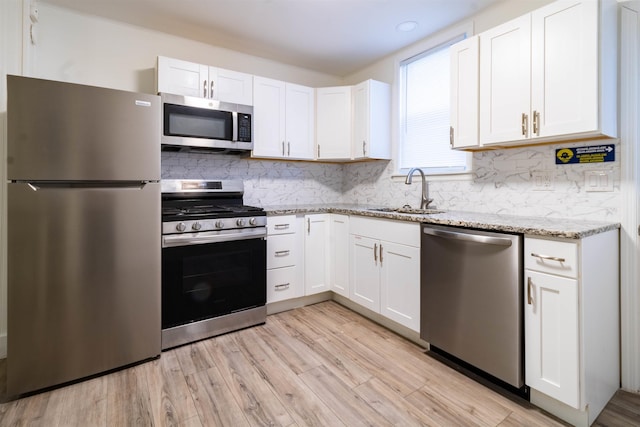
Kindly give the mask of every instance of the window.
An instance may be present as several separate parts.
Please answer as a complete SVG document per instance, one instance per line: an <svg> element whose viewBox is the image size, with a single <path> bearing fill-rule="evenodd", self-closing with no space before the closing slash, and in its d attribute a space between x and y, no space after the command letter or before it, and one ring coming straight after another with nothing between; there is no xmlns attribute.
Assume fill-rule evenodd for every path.
<svg viewBox="0 0 640 427"><path fill-rule="evenodd" d="M460 36L400 62L400 140L399 165L400 173L407 173L411 167L419 167L427 174L443 174L466 173L471 171L471 154L463 151L451 150L449 143L449 111L450 97L449 92L450 70L449 47L458 41L462 40L465 36Z"/></svg>

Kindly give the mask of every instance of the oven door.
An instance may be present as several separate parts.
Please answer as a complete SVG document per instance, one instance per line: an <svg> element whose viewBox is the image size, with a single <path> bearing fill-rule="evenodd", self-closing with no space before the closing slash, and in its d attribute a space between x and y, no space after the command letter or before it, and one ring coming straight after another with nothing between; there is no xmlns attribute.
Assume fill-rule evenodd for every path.
<svg viewBox="0 0 640 427"><path fill-rule="evenodd" d="M265 305L266 301L266 240L262 238L253 239L162 248L162 328L166 329L196 321L207 319Z"/></svg>

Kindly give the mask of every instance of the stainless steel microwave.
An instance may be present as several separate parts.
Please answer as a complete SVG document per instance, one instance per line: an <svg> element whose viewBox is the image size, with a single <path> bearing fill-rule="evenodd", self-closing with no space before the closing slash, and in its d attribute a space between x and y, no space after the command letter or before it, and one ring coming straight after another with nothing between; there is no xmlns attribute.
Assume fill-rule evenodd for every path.
<svg viewBox="0 0 640 427"><path fill-rule="evenodd" d="M163 120L161 142L164 151L185 151L194 150L229 152L249 152L253 147L252 106L221 102L215 100L164 93L161 93Z"/></svg>

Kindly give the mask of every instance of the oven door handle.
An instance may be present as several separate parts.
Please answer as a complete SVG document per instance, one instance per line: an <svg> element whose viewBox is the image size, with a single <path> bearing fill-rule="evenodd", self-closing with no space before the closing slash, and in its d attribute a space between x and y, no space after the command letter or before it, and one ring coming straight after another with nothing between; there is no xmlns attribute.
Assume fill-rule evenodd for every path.
<svg viewBox="0 0 640 427"><path fill-rule="evenodd" d="M184 234L167 235L162 237L162 248L170 247L223 242L263 238L266 238L266 227L257 227L259 228L219 231Z"/></svg>

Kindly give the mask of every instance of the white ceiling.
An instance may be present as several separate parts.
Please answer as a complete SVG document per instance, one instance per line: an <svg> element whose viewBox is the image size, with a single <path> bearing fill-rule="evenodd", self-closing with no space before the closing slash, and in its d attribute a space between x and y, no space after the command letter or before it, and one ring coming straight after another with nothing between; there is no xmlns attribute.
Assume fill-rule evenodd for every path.
<svg viewBox="0 0 640 427"><path fill-rule="evenodd" d="M160 31L253 55L338 76L344 76L360 69L451 24L466 18L500 0L40 0L48 3ZM398 32L395 26L405 21L418 22L417 28L410 32Z"/></svg>

